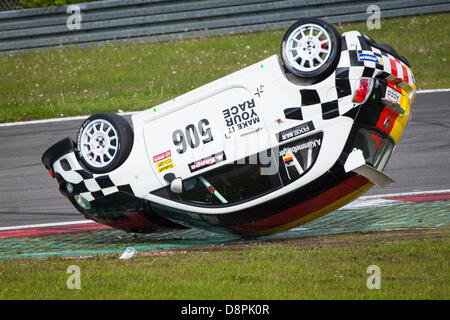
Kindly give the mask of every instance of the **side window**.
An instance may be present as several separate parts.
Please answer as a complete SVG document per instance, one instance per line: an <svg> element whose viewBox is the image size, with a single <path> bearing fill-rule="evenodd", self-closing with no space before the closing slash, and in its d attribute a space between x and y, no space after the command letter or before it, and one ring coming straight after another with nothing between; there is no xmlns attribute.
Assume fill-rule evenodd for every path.
<svg viewBox="0 0 450 320"><path fill-rule="evenodd" d="M302 139L293 139L280 145L275 154L272 150L267 150L272 159L272 163L276 164L274 174L261 174L262 170L265 173L273 171L267 170L268 165L263 165L261 159L256 159L256 164L252 164L249 157L233 164L229 164L188 179L183 180L183 192L179 194L172 193L169 186L152 192L155 195L176 201L187 202L194 205L205 206L224 206L256 198L287 185L297 180L308 172L314 164L320 151L323 137L323 133L319 132Z"/></svg>
<svg viewBox="0 0 450 320"><path fill-rule="evenodd" d="M225 205L243 201L260 196L281 187L281 182L278 174L268 175L261 175L261 165L257 164L230 164L198 176L185 180L183 186L185 191L179 195L181 201L188 202L192 204L205 205Z"/></svg>

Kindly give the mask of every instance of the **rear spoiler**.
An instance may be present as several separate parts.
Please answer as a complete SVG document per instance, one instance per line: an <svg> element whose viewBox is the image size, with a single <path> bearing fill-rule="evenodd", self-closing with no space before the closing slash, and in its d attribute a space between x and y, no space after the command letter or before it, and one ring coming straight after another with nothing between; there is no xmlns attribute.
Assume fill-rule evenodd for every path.
<svg viewBox="0 0 450 320"><path fill-rule="evenodd" d="M387 186L387 185L396 182L392 178L382 172L371 166L366 163L362 150L358 149L354 149L349 155L344 165L344 170L347 172L352 171L363 176L372 181L383 187Z"/></svg>

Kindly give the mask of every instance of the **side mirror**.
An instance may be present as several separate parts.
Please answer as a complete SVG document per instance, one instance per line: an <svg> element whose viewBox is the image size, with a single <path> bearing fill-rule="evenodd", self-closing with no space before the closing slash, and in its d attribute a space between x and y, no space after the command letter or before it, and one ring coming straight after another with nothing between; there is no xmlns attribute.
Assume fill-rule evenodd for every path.
<svg viewBox="0 0 450 320"><path fill-rule="evenodd" d="M183 189L183 183L181 178L174 178L170 184L170 190L175 193L180 194L178 193L182 193Z"/></svg>

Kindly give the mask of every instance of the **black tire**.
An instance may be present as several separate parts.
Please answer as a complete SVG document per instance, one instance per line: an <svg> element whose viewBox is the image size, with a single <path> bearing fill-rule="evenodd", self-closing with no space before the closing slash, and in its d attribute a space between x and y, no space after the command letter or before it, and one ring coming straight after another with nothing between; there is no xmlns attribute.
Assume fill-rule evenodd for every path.
<svg viewBox="0 0 450 320"><path fill-rule="evenodd" d="M93 173L97 173L101 174L109 172L120 166L128 157L132 149L134 138L134 133L129 123L122 117L112 113L99 113L91 116L83 122L78 131L76 142L76 149L78 158L82 166L89 171ZM109 163L104 165L96 166L91 165L89 160L84 157L82 150L82 146L83 132L90 124L96 120L99 121L106 121L114 128L117 135L117 138L109 142L112 146L116 148L113 156L107 155L111 158Z"/></svg>
<svg viewBox="0 0 450 320"><path fill-rule="evenodd" d="M324 79L333 73L340 59L341 47L341 35L332 25L322 20L314 18L304 18L293 24L286 32L283 37L281 44L281 57L286 70L298 77L309 82L315 83ZM310 71L298 70L300 69L288 60L288 40L291 34L302 26L308 24L314 24L319 26L324 29L330 38L331 46L330 52L324 60L323 65L314 70Z"/></svg>

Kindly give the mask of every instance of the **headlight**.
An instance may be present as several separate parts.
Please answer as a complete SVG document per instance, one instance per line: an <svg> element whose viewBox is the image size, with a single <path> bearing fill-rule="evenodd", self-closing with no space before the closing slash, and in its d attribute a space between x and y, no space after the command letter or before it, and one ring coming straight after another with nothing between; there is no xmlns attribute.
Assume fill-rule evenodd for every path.
<svg viewBox="0 0 450 320"><path fill-rule="evenodd" d="M84 209L86 209L87 210L91 208L90 202L81 196L76 194L74 198L77 204Z"/></svg>

